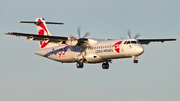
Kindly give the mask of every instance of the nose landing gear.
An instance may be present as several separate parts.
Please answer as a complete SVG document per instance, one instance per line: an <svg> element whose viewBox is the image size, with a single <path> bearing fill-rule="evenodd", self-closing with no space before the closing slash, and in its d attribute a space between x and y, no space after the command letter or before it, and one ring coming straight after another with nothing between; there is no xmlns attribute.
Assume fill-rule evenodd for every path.
<svg viewBox="0 0 180 101"><path fill-rule="evenodd" d="M138 63L138 60L133 60L133 63Z"/></svg>
<svg viewBox="0 0 180 101"><path fill-rule="evenodd" d="M106 63L103 63L102 66L103 69L109 69L109 64L107 60Z"/></svg>
<svg viewBox="0 0 180 101"><path fill-rule="evenodd" d="M136 60L140 57L138 56L134 56L133 59L134 57L133 63L138 63L138 60Z"/></svg>

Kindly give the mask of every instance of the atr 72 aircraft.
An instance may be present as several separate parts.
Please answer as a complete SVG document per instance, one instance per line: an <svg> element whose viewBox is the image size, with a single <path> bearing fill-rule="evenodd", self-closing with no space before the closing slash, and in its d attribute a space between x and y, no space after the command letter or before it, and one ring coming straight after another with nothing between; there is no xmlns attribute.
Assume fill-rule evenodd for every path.
<svg viewBox="0 0 180 101"><path fill-rule="evenodd" d="M83 68L83 64L86 63L102 63L102 68L104 69L108 69L109 67L109 63L111 63L112 59L129 58L134 58L133 63L138 63L138 59L139 57L144 51L142 44L147 44L147 45L151 42L155 42L174 41L177 39L136 39L140 36L139 32L134 38L131 38L130 31L129 29L128 34L128 38L126 39L120 38L122 39L102 39L90 38L86 38L90 33L91 32L87 32L81 39L80 34L80 29L79 27L77 31L79 36L78 38L71 35L69 37L53 36L51 34L48 30L46 24L62 24L64 23L50 22L45 22L44 18L36 18L35 21L18 21L18 23L32 23L36 25L37 29L38 35L34 34L30 34L13 32L8 32L4 34L19 36L27 37L28 40L32 40L39 41L40 43L40 50L36 51L35 50L35 54L63 63L69 63L76 62L77 64L76 63L77 68Z"/></svg>

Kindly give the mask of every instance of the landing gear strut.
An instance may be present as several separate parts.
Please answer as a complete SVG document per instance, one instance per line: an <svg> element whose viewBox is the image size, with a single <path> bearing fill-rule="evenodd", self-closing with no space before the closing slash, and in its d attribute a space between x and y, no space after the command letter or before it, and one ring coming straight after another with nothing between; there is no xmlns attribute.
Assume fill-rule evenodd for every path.
<svg viewBox="0 0 180 101"><path fill-rule="evenodd" d="M83 66L83 61L82 60L78 62L77 62L76 66L78 67L76 68L83 68L84 64Z"/></svg>
<svg viewBox="0 0 180 101"><path fill-rule="evenodd" d="M107 60L106 63L103 63L102 66L103 69L109 69L109 64Z"/></svg>
<svg viewBox="0 0 180 101"><path fill-rule="evenodd" d="M133 63L138 63L138 60L136 60L140 57L138 56L134 56L131 58L134 58Z"/></svg>

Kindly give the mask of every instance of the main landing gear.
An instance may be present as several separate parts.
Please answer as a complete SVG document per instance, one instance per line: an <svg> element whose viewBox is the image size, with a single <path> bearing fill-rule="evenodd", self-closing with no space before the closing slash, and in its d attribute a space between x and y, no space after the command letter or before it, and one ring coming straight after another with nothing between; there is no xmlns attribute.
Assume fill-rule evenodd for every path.
<svg viewBox="0 0 180 101"><path fill-rule="evenodd" d="M107 60L106 63L103 63L102 66L103 69L109 69L109 64Z"/></svg>
<svg viewBox="0 0 180 101"><path fill-rule="evenodd" d="M113 61L111 60L107 61L106 62L102 64L102 68L105 69L109 69L109 62L111 63ZM77 68L83 68L84 64L83 65L83 60L81 60L76 63Z"/></svg>
<svg viewBox="0 0 180 101"><path fill-rule="evenodd" d="M76 68L83 68L84 64L83 65L83 60L79 60L81 61L77 62L76 66L78 67Z"/></svg>

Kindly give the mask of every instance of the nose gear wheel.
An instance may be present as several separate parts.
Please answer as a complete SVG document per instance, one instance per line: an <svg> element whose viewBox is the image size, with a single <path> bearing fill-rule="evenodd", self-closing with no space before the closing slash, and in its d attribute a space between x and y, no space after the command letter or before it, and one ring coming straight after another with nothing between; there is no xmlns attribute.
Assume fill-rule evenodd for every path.
<svg viewBox="0 0 180 101"><path fill-rule="evenodd" d="M138 60L133 60L133 63L138 63Z"/></svg>
<svg viewBox="0 0 180 101"><path fill-rule="evenodd" d="M109 65L107 61L106 63L103 63L102 66L103 69L109 69Z"/></svg>

